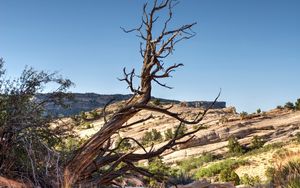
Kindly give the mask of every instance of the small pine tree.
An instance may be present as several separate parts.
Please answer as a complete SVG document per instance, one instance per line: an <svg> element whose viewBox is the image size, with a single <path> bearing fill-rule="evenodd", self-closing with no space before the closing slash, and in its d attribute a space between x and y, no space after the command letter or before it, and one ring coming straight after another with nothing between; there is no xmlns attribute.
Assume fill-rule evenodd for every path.
<svg viewBox="0 0 300 188"><path fill-rule="evenodd" d="M259 114L261 113L261 109L259 109L261 108L257 109L256 113Z"/></svg>

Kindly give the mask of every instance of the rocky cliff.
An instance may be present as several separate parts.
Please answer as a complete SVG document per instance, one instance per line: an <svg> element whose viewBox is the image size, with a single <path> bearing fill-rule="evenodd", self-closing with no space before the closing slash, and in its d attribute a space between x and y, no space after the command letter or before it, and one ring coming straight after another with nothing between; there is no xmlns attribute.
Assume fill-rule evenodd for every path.
<svg viewBox="0 0 300 188"><path fill-rule="evenodd" d="M50 103L46 105L46 110L50 113L56 116L67 116L79 114L81 111L85 112L93 110L97 108L101 108L111 100L114 99L114 102L118 102L120 101L129 99L132 95L128 94L127 95L119 94L111 94L111 95L91 93L73 93L73 100L65 100L67 101L63 102L69 106L68 108L64 108ZM176 104L183 103L188 106L195 107L201 107L205 108L211 105L212 101L197 101L183 102L176 100L164 99L160 98L153 98L154 101L154 99L158 99L159 102L163 104L169 104L171 103ZM225 108L227 103L223 102L216 102L213 108ZM42 100L48 97L50 95L46 94L40 94L36 96L38 100Z"/></svg>

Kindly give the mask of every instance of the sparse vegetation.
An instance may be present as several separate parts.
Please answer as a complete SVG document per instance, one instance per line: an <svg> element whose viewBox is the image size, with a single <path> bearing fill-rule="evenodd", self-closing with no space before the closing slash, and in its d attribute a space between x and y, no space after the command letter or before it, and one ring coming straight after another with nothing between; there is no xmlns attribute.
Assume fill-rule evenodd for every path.
<svg viewBox="0 0 300 188"><path fill-rule="evenodd" d="M240 179L238 175L230 168L225 168L227 169L223 169L220 173L219 177L220 181L225 182L234 182L235 185L239 185L240 183Z"/></svg>
<svg viewBox="0 0 300 188"><path fill-rule="evenodd" d="M153 129L150 131L145 132L145 133L141 140L143 145L148 145L155 142L159 142L163 140L162 134L158 131L155 129Z"/></svg>
<svg viewBox="0 0 300 188"><path fill-rule="evenodd" d="M240 113L240 117L242 120L246 118L247 118L248 114L248 113L243 111L243 112Z"/></svg>
<svg viewBox="0 0 300 188"><path fill-rule="evenodd" d="M118 146L118 150L123 151L127 151L132 148L132 146L129 140L127 139L123 139L123 138L119 136L116 141L115 144L117 148Z"/></svg>
<svg viewBox="0 0 300 188"><path fill-rule="evenodd" d="M284 109L284 107L280 105L279 104L276 108L280 110Z"/></svg>
<svg viewBox="0 0 300 188"><path fill-rule="evenodd" d="M181 124L181 125L176 126L174 130L174 134L173 132L174 136L177 129L178 129L177 137L180 137L186 133L188 129L187 128L185 124ZM179 130L178 128L179 126Z"/></svg>
<svg viewBox="0 0 300 188"><path fill-rule="evenodd" d="M300 99L299 97L295 103L295 108L296 110L300 110Z"/></svg>
<svg viewBox="0 0 300 188"><path fill-rule="evenodd" d="M254 149L258 149L262 147L263 147L264 143L265 143L262 138L256 135L252 138L251 143L251 149L253 150Z"/></svg>
<svg viewBox="0 0 300 188"><path fill-rule="evenodd" d="M1 175L8 178L23 179L34 182L35 187L43 186L47 187L51 186L51 179L59 178L62 174L55 173L59 168L58 164L63 157L58 154L55 147L60 144L63 145L65 139L69 139L71 136L66 130L58 126L55 131L51 126L51 122L55 126L54 119L51 114L45 112L45 105L46 101L54 103L56 105L66 107L63 103L64 99L69 98L67 93L63 93L73 84L70 80L64 79L54 73L49 73L42 71L36 71L32 68L25 68L19 78L11 79L5 74L4 61L0 57L0 169ZM49 98L38 100L34 97L43 91L44 87L50 84L57 88L56 92L49 93Z"/></svg>
<svg viewBox="0 0 300 188"><path fill-rule="evenodd" d="M296 140L299 144L300 142L300 132L297 132L295 136L296 136Z"/></svg>
<svg viewBox="0 0 300 188"><path fill-rule="evenodd" d="M240 180L241 184L245 185L254 186L260 185L262 182L259 176L251 176L246 173L246 174L243 175Z"/></svg>
<svg viewBox="0 0 300 188"><path fill-rule="evenodd" d="M256 149L251 150L244 154L244 156L256 155L262 153L268 152L275 149L282 148L280 147L284 146L285 143L281 142L276 142L278 143L267 144L269 145L264 145L263 147Z"/></svg>
<svg viewBox="0 0 300 188"><path fill-rule="evenodd" d="M244 153L245 151L238 141L236 137L231 136L228 141L228 152L233 155L239 155Z"/></svg>
<svg viewBox="0 0 300 188"><path fill-rule="evenodd" d="M166 141L172 139L174 135L172 129L170 128L168 129L164 132L164 138Z"/></svg>
<svg viewBox="0 0 300 188"><path fill-rule="evenodd" d="M262 112L260 108L256 110L256 113L259 114Z"/></svg>
<svg viewBox="0 0 300 188"><path fill-rule="evenodd" d="M247 164L247 162L246 160L234 159L225 159L225 160L215 163L212 164L202 168L196 172L195 177L199 179L199 178L216 176L216 175L220 174L221 171L225 169L228 169L233 170L239 167L240 166Z"/></svg>
<svg viewBox="0 0 300 188"><path fill-rule="evenodd" d="M300 187L299 181L298 181L300 178L300 161L298 160L291 160L286 164L282 166L279 166L276 170L273 178L275 186L284 186L296 188Z"/></svg>
<svg viewBox="0 0 300 188"><path fill-rule="evenodd" d="M294 110L295 108L295 107L294 103L290 102L287 102L284 106L284 108L291 110Z"/></svg>
<svg viewBox="0 0 300 188"><path fill-rule="evenodd" d="M155 98L153 101L153 104L157 106L160 106L161 104L161 103L160 99Z"/></svg>
<svg viewBox="0 0 300 188"><path fill-rule="evenodd" d="M186 174L190 172L191 172L191 170L200 168L201 167L205 164L209 162L211 162L217 159L217 157L210 153L204 153L199 157L192 157L188 159L178 162L177 164L179 168L182 172Z"/></svg>

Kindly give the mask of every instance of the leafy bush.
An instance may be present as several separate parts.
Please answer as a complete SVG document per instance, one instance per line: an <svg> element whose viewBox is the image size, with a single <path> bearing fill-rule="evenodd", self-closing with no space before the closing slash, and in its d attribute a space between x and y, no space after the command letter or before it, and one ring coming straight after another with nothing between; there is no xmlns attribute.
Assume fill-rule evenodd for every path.
<svg viewBox="0 0 300 188"><path fill-rule="evenodd" d="M259 114L262 112L260 108L256 110L256 113Z"/></svg>
<svg viewBox="0 0 300 188"><path fill-rule="evenodd" d="M240 113L240 115L241 119L245 119L248 115L248 113L243 111L243 112Z"/></svg>
<svg viewBox="0 0 300 188"><path fill-rule="evenodd" d="M255 135L252 139L251 144L251 149L258 149L262 147L263 147L264 143L265 143L262 138L258 137L260 136Z"/></svg>
<svg viewBox="0 0 300 188"><path fill-rule="evenodd" d="M214 176L218 174L224 169L229 169L233 170L239 167L240 166L247 164L247 161L243 160L231 159L226 159L226 160L212 164L204 168L202 168L198 171L196 172L195 177L198 179L204 177L210 177Z"/></svg>
<svg viewBox="0 0 300 188"><path fill-rule="evenodd" d="M295 136L296 136L296 140L299 144L300 142L300 132L297 132Z"/></svg>
<svg viewBox="0 0 300 188"><path fill-rule="evenodd" d="M100 117L100 114L96 111L98 110L94 110L90 112L89 115L91 119L96 119Z"/></svg>
<svg viewBox="0 0 300 188"><path fill-rule="evenodd" d="M261 184L261 178L260 180L259 176L256 176L252 177L254 176L250 176L247 174L243 174L245 175L241 177L241 184L252 186L256 186L260 184Z"/></svg>
<svg viewBox="0 0 300 188"><path fill-rule="evenodd" d="M79 127L81 129L89 129L94 127L92 123L88 122L84 122L80 124Z"/></svg>
<svg viewBox="0 0 300 188"><path fill-rule="evenodd" d="M281 110L285 108L280 105L279 104L276 108L280 110Z"/></svg>
<svg viewBox="0 0 300 188"><path fill-rule="evenodd" d="M291 102L287 102L284 106L284 108L291 110L294 110L295 108L294 104Z"/></svg>
<svg viewBox="0 0 300 188"><path fill-rule="evenodd" d="M154 105L159 106L161 105L161 103L160 99L154 99L153 102Z"/></svg>
<svg viewBox="0 0 300 188"><path fill-rule="evenodd" d="M232 154L236 155L244 153L245 151L241 145L239 143L237 139L237 138L232 136L232 137L229 138L228 143L228 151L231 155Z"/></svg>
<svg viewBox="0 0 300 188"><path fill-rule="evenodd" d="M239 185L240 183L240 179L238 175L231 169L229 168L225 168L227 169L223 169L220 173L219 178L222 182L234 182L235 185Z"/></svg>
<svg viewBox="0 0 300 188"><path fill-rule="evenodd" d="M86 113L82 111L82 113L81 111L79 115L82 120L86 120L87 118L87 114Z"/></svg>
<svg viewBox="0 0 300 188"><path fill-rule="evenodd" d="M143 136L141 140L142 140L142 144L147 145L152 143L153 142L158 142L162 141L162 136L160 132L155 129L150 130L152 131L147 131L144 136Z"/></svg>
<svg viewBox="0 0 300 188"><path fill-rule="evenodd" d="M58 126L53 129L54 123L54 118L50 112L45 111L45 105L51 103L59 106L68 107L62 103L68 98L69 100L71 96L64 92L73 84L70 80L64 79L54 73L49 73L42 71L36 71L31 68L27 68L21 73L20 77L13 79L6 79L10 77L5 75L4 62L0 57L0 149L0 168L1 176L14 179L25 179L35 183L34 187L50 187L51 181L57 175L52 172L59 171L59 164L61 157L56 151L56 146L63 143L64 140L70 137L69 133L62 127ZM47 96L41 94L44 88L49 85L57 87L56 92L48 93Z"/></svg>
<svg viewBox="0 0 300 188"><path fill-rule="evenodd" d="M296 110L300 110L300 99L299 97L295 103L295 108Z"/></svg>
<svg viewBox="0 0 300 188"><path fill-rule="evenodd" d="M154 158L150 160L149 161L147 168L149 172L153 174L157 177L161 177L159 178L166 176L170 176L171 174L171 168L169 166L165 165L163 161L159 158ZM155 178L154 176L153 178L149 178L145 179L149 182L147 182L150 187L159 187L160 185Z"/></svg>
<svg viewBox="0 0 300 188"><path fill-rule="evenodd" d="M185 124L181 124L177 126L176 125L174 132L174 136L177 129L178 129L177 137L180 137L186 133L188 129L187 128ZM179 126L179 130L178 128Z"/></svg>
<svg viewBox="0 0 300 188"><path fill-rule="evenodd" d="M271 150L280 148L285 144L281 142L277 142L279 143L276 143L265 145L263 147L249 151L243 155L254 155L266 152L269 152Z"/></svg>
<svg viewBox="0 0 300 188"><path fill-rule="evenodd" d="M165 140L169 140L173 138L173 132L171 128L168 128L164 133L164 138Z"/></svg>
<svg viewBox="0 0 300 188"><path fill-rule="evenodd" d="M194 158L190 158L185 160L178 163L179 168L185 173L189 173L192 169L196 169L204 165L204 164L215 160L216 158L217 157L210 153L203 153L200 157Z"/></svg>
<svg viewBox="0 0 300 188"><path fill-rule="evenodd" d="M171 182L177 185L179 184L182 185L188 184L194 182L195 180L191 175L183 173L184 172L180 172L176 174L171 176Z"/></svg>
<svg viewBox="0 0 300 188"><path fill-rule="evenodd" d="M126 151L129 150L131 147L132 149L132 146L129 140L127 139L123 139L123 138L119 136L116 141L115 146L120 148L118 149L122 151Z"/></svg>
<svg viewBox="0 0 300 188"><path fill-rule="evenodd" d="M267 179L269 182L273 182L274 180L275 173L276 171L274 167L268 167L265 172L265 175Z"/></svg>

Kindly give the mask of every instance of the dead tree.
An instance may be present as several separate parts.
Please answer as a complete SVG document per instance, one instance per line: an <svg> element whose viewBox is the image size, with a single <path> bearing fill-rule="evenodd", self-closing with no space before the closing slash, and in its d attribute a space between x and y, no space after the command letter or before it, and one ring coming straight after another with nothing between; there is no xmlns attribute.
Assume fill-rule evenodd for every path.
<svg viewBox="0 0 300 188"><path fill-rule="evenodd" d="M137 123L126 124L126 122L142 110L156 111L167 115L177 119L180 124L197 124L202 120L208 109L203 112L198 114L193 120L184 119L181 115L170 111L170 108L162 108L149 104L151 97L152 84L156 83L161 86L167 88L172 88L161 82L165 78L169 78L171 73L184 64L174 64L162 63L162 61L170 55L174 50L175 45L181 41L192 38L196 35L191 29L196 23L187 24L174 29L169 29L169 24L172 18L172 8L178 3L173 0L165 0L158 2L155 0L152 5L144 4L141 25L137 28L129 30L122 28L125 33L136 32L141 41L140 46L140 54L143 59L140 75L136 75L135 69L128 72L125 68L123 70L124 76L120 81L126 82L133 95L127 102L125 106L118 110L110 119L106 120L102 128L80 147L66 165L64 169L64 182L63 187L68 188L76 184L110 185L115 183L113 180L129 172L136 172L144 176L154 176L150 172L140 167L135 166L135 162L146 159L149 159L160 155L167 150L172 148L177 145L187 142L193 138L193 134L202 129L201 125L197 129L182 135L178 135L179 126L173 138L160 148L147 150L143 146L143 145L133 138L123 138L132 140L145 151L142 154L133 152L124 153L118 152L117 147L112 149L112 136L125 127L131 126ZM154 25L159 18L158 15L167 9L168 13L162 26L161 31L158 36L154 36L153 31ZM140 79L140 83L138 87L134 86L134 79ZM153 117L148 117L140 121L145 121ZM158 179L158 181L163 181L163 179ZM124 164L120 167L120 163Z"/></svg>

